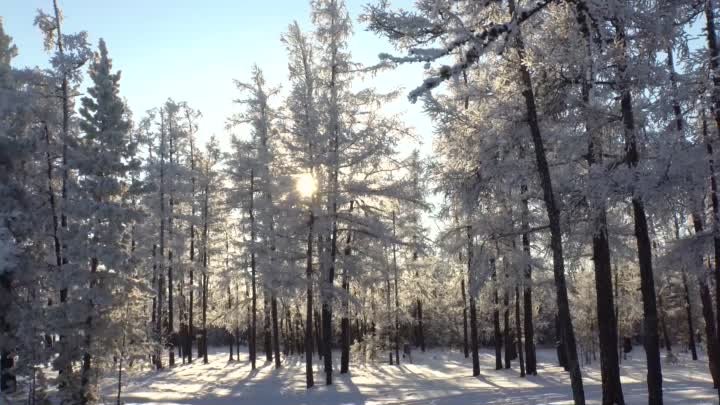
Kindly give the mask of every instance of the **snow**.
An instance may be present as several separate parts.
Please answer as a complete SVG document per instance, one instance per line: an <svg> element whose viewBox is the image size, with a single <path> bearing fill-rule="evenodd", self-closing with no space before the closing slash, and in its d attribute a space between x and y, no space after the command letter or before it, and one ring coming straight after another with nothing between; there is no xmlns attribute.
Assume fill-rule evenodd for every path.
<svg viewBox="0 0 720 405"><path fill-rule="evenodd" d="M520 379L517 368L494 371L494 354L484 350L480 353L481 373L480 377L471 377L472 364L458 352L435 350L425 353L413 352L414 364L404 363L398 367L385 364L361 365L351 363L351 375L340 375L337 367L334 373L335 385L324 386L324 375L316 357L316 387L305 390L304 359L297 355L284 360L283 369L275 370L272 363L261 363L257 370L251 371L245 351L238 362L228 362L228 353L218 349L211 353L207 366L197 360L191 365L180 365L170 370L150 373L132 378L123 393L123 402L128 405L370 405L390 404L417 405L423 404L440 405L549 405L572 404L569 377L560 367L555 367L555 351L544 349L538 352L538 375ZM717 393L713 388L705 359L693 362L682 353L677 364L663 364L665 404L717 404ZM621 362L621 372L624 393L627 405L643 405L647 403L644 362L641 348L636 347L632 353L636 358ZM600 404L601 389L600 384L599 361L583 368L587 404ZM107 403L114 403L113 381L108 379L105 393Z"/></svg>

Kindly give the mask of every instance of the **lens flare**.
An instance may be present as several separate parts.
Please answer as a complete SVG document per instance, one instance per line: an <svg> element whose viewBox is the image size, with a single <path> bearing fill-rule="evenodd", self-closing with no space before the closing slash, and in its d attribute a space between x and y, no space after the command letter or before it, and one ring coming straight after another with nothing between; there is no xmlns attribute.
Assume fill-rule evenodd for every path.
<svg viewBox="0 0 720 405"><path fill-rule="evenodd" d="M307 198L312 197L317 189L316 183L314 178L311 173L305 173L297 176L297 185L296 183L297 190L302 197Z"/></svg>

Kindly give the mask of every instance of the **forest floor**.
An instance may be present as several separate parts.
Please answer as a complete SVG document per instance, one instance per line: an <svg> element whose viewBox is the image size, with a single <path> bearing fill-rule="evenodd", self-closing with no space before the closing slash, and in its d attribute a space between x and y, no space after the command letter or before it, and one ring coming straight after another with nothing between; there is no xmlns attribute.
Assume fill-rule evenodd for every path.
<svg viewBox="0 0 720 405"><path fill-rule="evenodd" d="M209 356L209 365L196 360L192 365L182 365L160 372L151 372L131 378L122 395L124 404L163 405L374 405L394 404L415 405L427 404L436 405L547 405L572 404L568 374L555 365L556 359L554 350L538 350L538 375L520 379L517 361L511 369L494 371L494 354L487 350L481 351L481 376L471 377L471 361L458 352L437 350L413 353L413 363L403 362L400 366L384 364L351 365L351 374L342 375L335 369L333 386L326 386L322 367L316 362L315 388L305 390L304 360L298 356L290 356L279 370L275 370L273 363L265 363L263 355L256 371L251 371L246 352L241 353L240 361L228 362L228 352L217 349ZM665 404L718 404L717 391L713 390L706 360L692 361L682 353L676 364L663 363ZM631 358L622 362L621 371L624 394L628 405L647 404L646 373L642 349L636 346ZM599 361L583 367L583 378L588 404L601 404ZM107 379L105 403L115 404L112 381Z"/></svg>

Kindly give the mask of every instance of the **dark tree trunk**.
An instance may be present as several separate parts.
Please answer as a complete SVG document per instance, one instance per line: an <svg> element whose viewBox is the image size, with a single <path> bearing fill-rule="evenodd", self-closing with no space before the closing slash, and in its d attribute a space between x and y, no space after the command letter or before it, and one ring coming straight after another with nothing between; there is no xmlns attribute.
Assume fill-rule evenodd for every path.
<svg viewBox="0 0 720 405"><path fill-rule="evenodd" d="M60 207L60 225L62 229L61 235L66 234L68 230L68 222L64 207L68 207L68 197L67 188L69 170L67 161L69 138L69 129L71 114L71 98L68 77L69 72L63 72L61 84L62 118L62 171L61 194L62 203ZM61 60L64 56L64 39L61 30L61 15L57 0L53 0L55 27L57 42L57 47ZM67 286L63 284L60 289L60 302L64 303L67 299L68 290ZM63 241L61 248L62 265L69 263L67 255L62 256L67 249L66 241ZM61 343L64 338L60 336ZM70 370L60 370L60 374L61 372ZM62 266L59 268L62 272Z"/></svg>
<svg viewBox="0 0 720 405"><path fill-rule="evenodd" d="M255 236L256 232L255 225L254 200L255 189L254 174L254 169L250 169L249 214L251 233L250 247L251 255L250 263L251 267L251 317L250 334L248 338L249 350L249 354L252 370L256 370L257 352L257 297L256 274L256 265Z"/></svg>
<svg viewBox="0 0 720 405"><path fill-rule="evenodd" d="M303 326L303 319L298 306L296 307L295 328L296 346L296 350L299 355L305 353L305 330ZM311 352L312 355L312 349Z"/></svg>
<svg viewBox="0 0 720 405"><path fill-rule="evenodd" d="M601 364L601 374L604 405L616 404L620 405L624 404L624 398L620 381L618 345L617 334L617 322L615 318L610 254L605 217L605 211L603 207L597 211L596 222L598 226L593 236L593 262L595 271L596 307L598 318Z"/></svg>
<svg viewBox="0 0 720 405"><path fill-rule="evenodd" d="M285 316L286 312L284 309L284 306L281 301L278 310L278 315L281 340L281 344L283 356L287 359L290 354L290 344L291 346L290 330L289 328L290 324Z"/></svg>
<svg viewBox="0 0 720 405"><path fill-rule="evenodd" d="M670 78L672 94L672 105L676 123L676 128L679 138L683 137L684 122L681 107L677 97L677 80L674 66L673 51L671 45L667 51L667 62L670 74ZM686 272L684 267L681 272L686 304L688 327L688 340L689 348L691 352L693 360L697 360L697 352L695 342L691 302L688 288ZM677 217L675 217L675 235L676 239L680 239L679 223ZM706 122L703 115L703 136L707 139L707 133ZM667 334L665 324L664 328L665 336Z"/></svg>
<svg viewBox="0 0 720 405"><path fill-rule="evenodd" d="M269 293L268 289L265 289L263 296L263 307L264 315L263 319L264 323L263 327L264 349L266 356L266 362L272 362L273 358L272 338L271 329L271 321L270 306L268 297Z"/></svg>
<svg viewBox="0 0 720 405"><path fill-rule="evenodd" d="M563 338L562 327L558 316L556 315L554 325L555 323L556 337L556 346L558 361L559 366L563 367L568 372L568 364L566 344Z"/></svg>
<svg viewBox="0 0 720 405"><path fill-rule="evenodd" d="M165 131L163 109L160 110L161 126L160 155L160 188L159 192L160 204L160 262L158 266L157 307L157 312L155 329L158 347L156 351L156 369L162 369L162 345L165 343L162 335L162 322L164 295L164 280L165 252L165 175L164 171L165 161Z"/></svg>
<svg viewBox="0 0 720 405"><path fill-rule="evenodd" d="M474 268L474 263L472 226L468 225L466 229L467 231L467 265L469 294L470 314L470 324L471 346L473 369L473 376L477 376L480 374L479 355L479 343L478 334L477 315L475 293L477 280Z"/></svg>
<svg viewBox="0 0 720 405"><path fill-rule="evenodd" d="M718 356L718 352L720 349L718 346L714 321L713 305L710 291L704 276L699 276L699 285L702 308L703 316L705 321L706 341L710 372L713 380L714 388L720 388L720 369L719 365L715 360Z"/></svg>
<svg viewBox="0 0 720 405"><path fill-rule="evenodd" d="M663 340L665 348L670 354L672 351L672 345L670 339L666 322L666 314L665 309L663 305L662 294L658 294L658 304L660 316L660 320L661 328L663 335Z"/></svg>
<svg viewBox="0 0 720 405"><path fill-rule="evenodd" d="M504 286L504 298L503 302L504 306L504 329L503 333L504 337L504 345L505 349L504 356L504 367L507 369L511 368L512 352L513 343L511 333L510 319L509 304L509 296L507 286ZM506 276L507 279L507 273Z"/></svg>
<svg viewBox="0 0 720 405"><path fill-rule="evenodd" d="M315 343L317 350L319 359L323 359L324 352L323 348L324 348L322 332L321 322L321 315L316 309L315 312L314 324L315 330ZM312 342L309 343L312 344Z"/></svg>
<svg viewBox="0 0 720 405"><path fill-rule="evenodd" d="M229 357L229 361L234 361L234 340L233 335L231 331L228 331L228 335L229 350L230 352ZM239 354L238 352L238 356L239 358Z"/></svg>
<svg viewBox="0 0 720 405"><path fill-rule="evenodd" d="M271 307L272 329L272 340L273 350L275 358L275 368L277 369L281 368L280 348L280 344L278 324L278 316L277 299L273 294L271 297Z"/></svg>
<svg viewBox="0 0 720 405"><path fill-rule="evenodd" d="M703 110L702 117L702 134L706 147L710 177L711 191L711 198L713 209L713 238L716 256L719 254L720 224L718 197L716 176L714 170L714 156L712 143L708 135L707 121ZM715 370L713 377L715 387L718 388L720 394L720 341L717 333L713 335L715 338L711 340L710 330L706 324L708 353L711 371ZM715 320L713 317L712 301L706 281L702 279L701 287L708 288L708 294L710 305L706 309L706 302L702 301L702 308L706 323L710 322L714 324ZM703 231L703 226L701 213L705 208L701 205L699 212L693 215L693 222L696 233ZM718 270L718 257L714 258L716 267L714 272L717 278ZM717 332L717 327L713 327L712 331ZM712 317L707 318L708 314ZM703 292L701 290L701 299Z"/></svg>
<svg viewBox="0 0 720 405"><path fill-rule="evenodd" d="M530 75L525 65L520 64L520 68L524 88L523 93L526 103L529 127L534 147L538 172L541 182L550 227L551 239L551 249L553 253L553 270L555 282L557 306L562 329L562 334L566 343L566 347L574 401L575 405L585 405L585 398L581 374L578 359L574 332L570 314L565 277L565 273L560 215L560 211L556 204L549 168L539 125ZM524 50L521 50L522 55L521 59L524 59Z"/></svg>
<svg viewBox="0 0 720 405"><path fill-rule="evenodd" d="M295 325L292 319L290 307L288 306L286 309L286 322L287 337L286 346L287 346L286 350L286 354L293 356L296 345L295 329Z"/></svg>
<svg viewBox="0 0 720 405"><path fill-rule="evenodd" d="M330 262L327 274L326 287L323 291L322 314L323 352L324 369L326 376L326 385L332 385L332 380L333 367L332 360L333 335L332 320L333 315L332 308L333 291L334 285L335 269L337 250L337 203L333 202L332 207L333 219L331 236L328 241L331 243L330 250ZM337 173L334 173L335 179L337 179Z"/></svg>
<svg viewBox="0 0 720 405"><path fill-rule="evenodd" d="M53 185L53 165L51 155L50 131L46 122L43 127L45 137L47 169L46 169L48 193L48 198L51 211L53 231L53 242L56 265L59 271L62 271L62 261L61 246L59 236L57 207ZM64 302L64 296L61 295L61 302Z"/></svg>
<svg viewBox="0 0 720 405"><path fill-rule="evenodd" d="M152 286L156 286L158 282L157 261L156 259L157 255L157 244L153 244L152 251ZM157 295L152 298L152 302L151 323L153 330L153 334L157 333L156 332L157 318L158 313L157 302ZM158 359L157 354L158 353L154 352L151 357L151 363L156 366ZM155 339L157 336L155 334Z"/></svg>
<svg viewBox="0 0 720 405"><path fill-rule="evenodd" d="M313 339L313 303L312 280L312 272L313 274L312 261L313 248L312 246L313 236L314 216L311 209L309 217L306 258L306 312L305 335L303 344L305 351L306 388L308 389L314 386L312 358L313 356L313 347L312 343Z"/></svg>
<svg viewBox="0 0 720 405"><path fill-rule="evenodd" d="M350 336L351 332L349 319L345 316L341 318L341 368L340 373L343 374L348 373L349 369L350 345Z"/></svg>
<svg viewBox="0 0 720 405"><path fill-rule="evenodd" d="M173 257L172 244L173 240L174 204L174 182L170 181L168 224L168 235L170 242L170 247L168 247L168 266L167 271L168 283L167 287L168 291L168 327L166 332L168 337L167 342L169 354L169 366L173 367L175 363L174 352L174 345L175 341L174 332L174 307L173 290L174 286L173 275ZM169 134L169 160L172 167L175 163L174 158L175 151L174 134L172 126L173 120L168 118Z"/></svg>
<svg viewBox="0 0 720 405"><path fill-rule="evenodd" d="M663 401L662 390L662 374L659 343L657 306L652 261L651 244L644 201L641 195L634 192L631 201L634 220L634 231L637 244L641 283L641 291L643 302L644 328L644 346L646 354L648 371L647 382L650 405L662 405ZM617 39L623 48L618 67L621 110L623 119L626 155L628 166L633 170L637 168L639 161L639 156L636 137L632 97L626 72L626 43L624 27L619 23L615 26Z"/></svg>
<svg viewBox="0 0 720 405"><path fill-rule="evenodd" d="M341 336L341 368L340 373L345 375L349 370L350 351L351 337L351 331L349 317L349 302L350 292L348 267L351 262L352 248L351 244L352 240L352 230L348 230L346 239L344 253L346 266L343 266L342 283L343 294L342 301ZM354 206L354 201L351 201L349 212L352 213Z"/></svg>
<svg viewBox="0 0 720 405"><path fill-rule="evenodd" d="M418 343L422 352L425 352L426 347L425 340L423 320L422 301L418 297L417 302L417 320L418 324L417 337Z"/></svg>
<svg viewBox="0 0 720 405"><path fill-rule="evenodd" d="M204 193L203 222L203 272L202 311L202 347L203 363L208 365L207 321L207 310L209 287L208 285L209 281L208 265L209 259L208 255L209 233L209 185L206 181ZM206 164L206 175L209 175L209 169L207 161Z"/></svg>
<svg viewBox="0 0 720 405"><path fill-rule="evenodd" d="M206 273L203 277L202 310L202 355L204 364L208 364L208 354L207 331L207 308L208 286L209 277ZM203 261L207 262L207 258ZM205 257L208 256L206 252Z"/></svg>
<svg viewBox="0 0 720 405"><path fill-rule="evenodd" d="M241 336L241 330L239 326L238 325L235 329L235 342L237 357L238 361L240 360L240 356Z"/></svg>
<svg viewBox="0 0 720 405"><path fill-rule="evenodd" d="M533 310L532 297L532 266L528 263L525 267L523 294L523 328L525 340L524 345L526 368L527 375L537 375L536 358L534 340ZM522 240L523 252L528 260L531 254L528 229L529 228L528 221L529 212L527 196L527 185L521 185L521 192L523 196L522 203L522 227L523 229Z"/></svg>
<svg viewBox="0 0 720 405"><path fill-rule="evenodd" d="M463 303L463 341L464 357L467 358L469 357L468 330L468 314L466 293L465 282L465 276L463 275L461 279L461 295Z"/></svg>
<svg viewBox="0 0 720 405"><path fill-rule="evenodd" d="M518 65L526 108L527 120L534 149L537 169L541 185L549 223L551 237L550 245L553 256L553 271L556 290L556 302L561 329L561 334L564 339L567 355L574 401L575 405L585 405L585 396L578 358L575 337L570 314L565 274L560 210L557 206L544 144L540 129L532 81L530 73L525 64L521 63L525 60L525 51L521 33L517 32L516 37L516 47L520 61ZM510 13L515 14L515 6L514 1L510 1Z"/></svg>
<svg viewBox="0 0 720 405"><path fill-rule="evenodd" d="M59 232L58 208L56 202L55 193L53 185L54 178L53 171L53 160L51 156L51 150L50 131L46 122L43 126L46 146L46 151L45 155L47 164L47 169L46 167L48 200L52 219L54 252L56 261L57 271L63 273L63 262ZM60 294L60 303L65 302L68 290L61 285ZM153 307L151 317L151 324L155 326L155 315L156 307L155 303L156 297L153 297ZM156 266L153 264L153 273L152 286L156 285ZM6 369L11 364L9 359L2 358L5 364ZM63 372L69 372L69 370L58 370L60 378ZM153 245L153 263L155 255L155 245ZM48 299L48 306L52 304L52 299ZM61 378L60 387L64 384ZM4 357L10 355L3 352ZM61 334L60 339L64 340ZM49 339L47 335L46 341ZM52 343L52 338L49 342ZM12 381L15 381L14 376Z"/></svg>
<svg viewBox="0 0 720 405"><path fill-rule="evenodd" d="M708 45L710 70L713 88L710 93L713 107L711 110L715 119L718 135L720 138L720 75L718 71L720 57L718 48L715 24L713 0L705 0L704 2L706 21L706 37ZM714 271L716 304L715 313L717 320L717 324L720 328L720 207L718 203L717 188L714 172L711 172L711 194L713 213L713 237L715 256L715 266ZM710 147L710 142L706 140L709 149Z"/></svg>
<svg viewBox="0 0 720 405"><path fill-rule="evenodd" d="M624 405L624 397L620 380L617 324L614 301L610 250L607 229L607 218L605 201L594 199L590 202L594 228L592 239L593 265L595 275L596 309L598 320L598 332L600 348L602 392L602 405ZM582 82L582 95L585 119L585 129L588 140L588 152L587 157L588 163L591 168L590 176L596 176L592 168L602 167L602 145L597 141L595 131L592 125L592 119L589 115L591 98L592 84L594 73L591 66L585 66L586 73ZM586 14L587 10L580 3L576 4L576 12L585 43L587 60L592 60L592 42Z"/></svg>
<svg viewBox="0 0 720 405"><path fill-rule="evenodd" d="M471 344L471 348L473 368L473 376L477 376L480 374L479 357L479 346L477 324L477 318L476 303L474 298L471 294L470 299L470 326Z"/></svg>
<svg viewBox="0 0 720 405"><path fill-rule="evenodd" d="M390 278L388 271L385 278L386 286L386 293L385 291L386 299L386 306L388 317L387 323L388 329L392 323L391 297L391 293ZM389 360L389 364L392 365L394 364L393 357L392 344L391 342L392 338L392 334L388 331L383 331L386 336Z"/></svg>
<svg viewBox="0 0 720 405"><path fill-rule="evenodd" d="M189 258L190 262L189 281L189 312L188 335L187 343L185 351L189 363L193 362L192 353L192 342L195 338L194 323L194 293L195 289L194 278L195 248L195 218L196 214L195 201L195 188L196 184L195 171L194 146L193 137L191 132L190 139L190 153L191 175L191 209L190 232L190 239ZM190 122L190 128L192 128L192 122Z"/></svg>
<svg viewBox="0 0 720 405"><path fill-rule="evenodd" d="M11 276L13 272L7 271L0 274L0 332L5 337L9 338L13 336L12 330L8 317L11 305L12 281ZM16 379L15 375L11 370L14 366L14 356L11 355L10 344L10 339L5 339L1 342L0 349L0 393L8 391L16 385Z"/></svg>
<svg viewBox="0 0 720 405"><path fill-rule="evenodd" d="M688 342L692 357L694 361L698 360L696 345L695 340L695 332L693 322L693 316L689 288L687 280L687 276L685 270L682 270L682 278L684 294L687 320L688 326Z"/></svg>
<svg viewBox="0 0 720 405"><path fill-rule="evenodd" d="M168 270L168 329L167 334L168 338L169 366L173 367L175 363L174 352L174 329L173 325L174 321L173 298L173 282L172 251L168 251L168 258L169 263ZM170 237L172 238L172 233L170 233Z"/></svg>
<svg viewBox="0 0 720 405"><path fill-rule="evenodd" d="M396 254L397 247L395 243L393 243L393 256L394 278L394 299L395 331L394 335L395 341L395 351L396 365L400 366L400 336L399 313L398 273L398 268ZM393 231L393 238L396 238L396 218L394 210L392 213Z"/></svg>
<svg viewBox="0 0 720 405"><path fill-rule="evenodd" d="M520 377L525 377L526 373L524 355L522 341L521 315L520 306L520 296L519 287L516 283L515 290L515 322L517 342L517 353L519 358L520 372Z"/></svg>
<svg viewBox="0 0 720 405"><path fill-rule="evenodd" d="M88 351L92 346L92 339L93 313L95 309L95 303L91 297L88 300L88 315L85 321L85 351L83 355L82 367L80 373L80 382L83 394L80 403L84 405L92 402L92 396L90 384L92 360L92 354ZM95 279L99 263L97 257L90 258L90 271L89 296L92 297L96 283Z"/></svg>
<svg viewBox="0 0 720 405"><path fill-rule="evenodd" d="M620 380L618 344L617 333L617 321L615 317L610 256L604 208L597 210L596 224L598 225L593 236L593 263L595 271L596 305L598 320L598 331L600 344L601 374L603 397L603 405L624 404L624 397Z"/></svg>
<svg viewBox="0 0 720 405"><path fill-rule="evenodd" d="M705 275L699 275L698 279L703 317L705 322L706 340L709 367L715 388L719 389L720 395L720 345L717 336L717 330L715 326L715 317L713 311L713 306L712 299ZM702 232L704 227L701 215L698 213L693 213L692 218L694 230L696 234ZM697 259L698 268L704 267L704 260L701 254ZM701 205L700 212L704 210ZM703 125L703 130L707 126ZM708 269L710 267L708 262Z"/></svg>
<svg viewBox="0 0 720 405"><path fill-rule="evenodd" d="M495 369L500 371L503 367L502 358L502 335L500 325L499 302L496 267L495 259L490 259L491 261L493 285L493 317L494 335L495 357Z"/></svg>
<svg viewBox="0 0 720 405"><path fill-rule="evenodd" d="M332 385L332 344L333 340L332 331L332 317L331 290L333 286L334 275L329 275L334 272L334 264L331 264L328 270L328 277L325 283L326 287L323 294L321 326L322 328L322 348L324 365L324 369L326 377L326 385ZM332 246L330 250L335 250Z"/></svg>

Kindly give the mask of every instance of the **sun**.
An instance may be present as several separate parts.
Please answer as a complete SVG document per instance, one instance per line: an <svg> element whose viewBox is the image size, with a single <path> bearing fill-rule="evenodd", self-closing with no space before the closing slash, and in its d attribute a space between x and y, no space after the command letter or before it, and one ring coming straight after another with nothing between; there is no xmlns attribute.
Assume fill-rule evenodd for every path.
<svg viewBox="0 0 720 405"><path fill-rule="evenodd" d="M317 189L316 182L312 174L310 173L303 173L297 177L297 181L296 186L297 190L302 197L307 198L312 197L315 193Z"/></svg>

